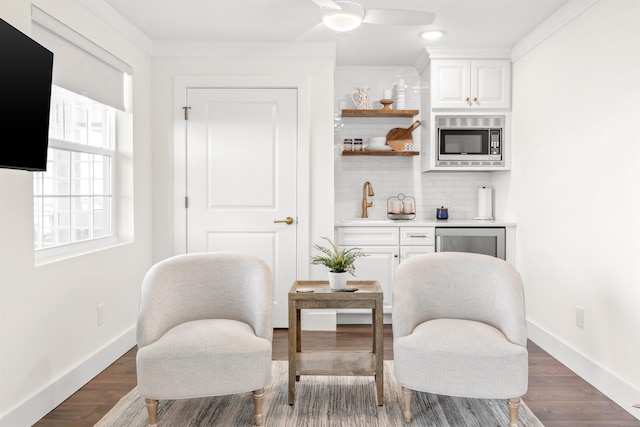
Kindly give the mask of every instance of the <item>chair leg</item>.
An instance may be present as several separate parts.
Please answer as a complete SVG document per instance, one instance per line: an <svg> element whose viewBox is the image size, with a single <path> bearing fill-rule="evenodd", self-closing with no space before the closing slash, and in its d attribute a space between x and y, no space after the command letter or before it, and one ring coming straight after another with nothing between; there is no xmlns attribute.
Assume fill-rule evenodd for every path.
<svg viewBox="0 0 640 427"><path fill-rule="evenodd" d="M255 390L252 392L255 410L254 421L254 425L258 426L262 425L263 417L263 409L264 391L264 387L263 389Z"/></svg>
<svg viewBox="0 0 640 427"><path fill-rule="evenodd" d="M509 414L510 418L510 422L509 427L517 427L517 423L519 407L520 407L521 399L519 398L512 398L508 400Z"/></svg>
<svg viewBox="0 0 640 427"><path fill-rule="evenodd" d="M402 388L403 398L403 405L404 409L403 413L406 424L412 422L412 411L411 406L412 404L413 390L410 389L403 386Z"/></svg>
<svg viewBox="0 0 640 427"><path fill-rule="evenodd" d="M148 413L149 423L149 427L156 427L157 425L157 416L158 404L158 400L150 399L146 399L145 397L145 403Z"/></svg>

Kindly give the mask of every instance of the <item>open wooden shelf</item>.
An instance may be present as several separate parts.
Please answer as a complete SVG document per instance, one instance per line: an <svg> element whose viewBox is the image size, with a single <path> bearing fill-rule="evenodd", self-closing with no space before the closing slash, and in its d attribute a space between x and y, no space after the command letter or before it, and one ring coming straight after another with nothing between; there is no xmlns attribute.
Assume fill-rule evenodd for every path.
<svg viewBox="0 0 640 427"><path fill-rule="evenodd" d="M418 151L368 151L343 151L342 154L344 156L416 156L420 154Z"/></svg>
<svg viewBox="0 0 640 427"><path fill-rule="evenodd" d="M342 109L342 117L411 117L415 116L419 114L419 110L390 110L374 109L368 110L346 109Z"/></svg>

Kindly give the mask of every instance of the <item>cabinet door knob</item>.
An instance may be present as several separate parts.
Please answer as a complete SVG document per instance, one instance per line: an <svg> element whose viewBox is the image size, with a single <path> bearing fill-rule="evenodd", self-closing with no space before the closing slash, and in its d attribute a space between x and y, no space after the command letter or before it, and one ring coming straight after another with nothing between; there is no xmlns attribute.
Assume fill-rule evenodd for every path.
<svg viewBox="0 0 640 427"><path fill-rule="evenodd" d="M476 97L474 97L473 101L477 103L478 102L478 98Z"/></svg>
<svg viewBox="0 0 640 427"><path fill-rule="evenodd" d="M466 102L470 102L470 98L468 97L466 97L465 100Z"/></svg>
<svg viewBox="0 0 640 427"><path fill-rule="evenodd" d="M398 258L400 256L398 254L394 254L394 258Z"/></svg>

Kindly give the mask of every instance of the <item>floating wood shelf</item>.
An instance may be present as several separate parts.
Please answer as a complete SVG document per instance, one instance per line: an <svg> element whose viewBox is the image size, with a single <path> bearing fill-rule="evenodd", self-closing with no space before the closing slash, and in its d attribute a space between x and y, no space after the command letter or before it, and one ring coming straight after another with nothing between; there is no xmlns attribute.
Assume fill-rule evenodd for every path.
<svg viewBox="0 0 640 427"><path fill-rule="evenodd" d="M390 110L376 109L368 110L346 109L342 109L342 117L411 117L415 116L419 114L419 110Z"/></svg>
<svg viewBox="0 0 640 427"><path fill-rule="evenodd" d="M368 151L343 151L342 154L344 156L416 156L420 154L418 151Z"/></svg>

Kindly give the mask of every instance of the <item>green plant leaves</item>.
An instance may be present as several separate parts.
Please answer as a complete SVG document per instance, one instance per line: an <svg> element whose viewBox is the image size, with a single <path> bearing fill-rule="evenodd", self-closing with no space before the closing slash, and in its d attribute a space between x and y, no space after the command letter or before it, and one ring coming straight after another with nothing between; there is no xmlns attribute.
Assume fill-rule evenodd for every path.
<svg viewBox="0 0 640 427"><path fill-rule="evenodd" d="M321 254L311 257L311 263L317 265L323 265L329 268L330 272L348 272L354 276L355 268L354 263L357 258L368 256L358 248L341 249L328 238L326 237L321 237L329 243L329 247L316 244L313 246Z"/></svg>

